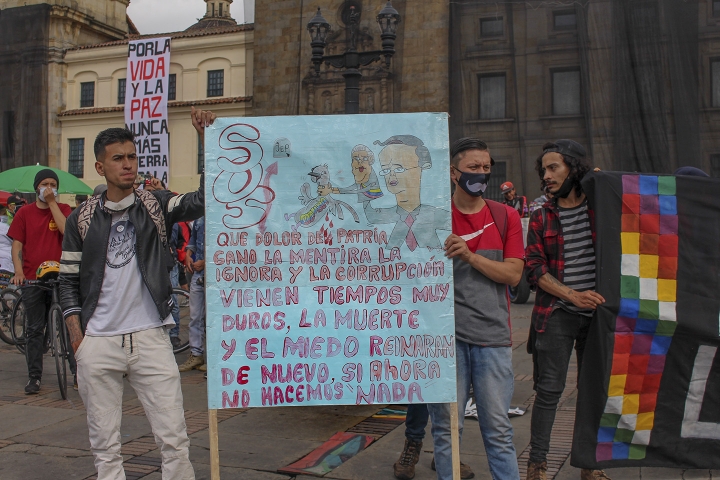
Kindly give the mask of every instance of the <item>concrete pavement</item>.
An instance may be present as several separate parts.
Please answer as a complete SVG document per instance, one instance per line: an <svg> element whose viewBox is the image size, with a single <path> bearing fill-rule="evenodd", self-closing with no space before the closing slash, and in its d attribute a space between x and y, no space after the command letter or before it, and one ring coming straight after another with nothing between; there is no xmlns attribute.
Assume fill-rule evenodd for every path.
<svg viewBox="0 0 720 480"><path fill-rule="evenodd" d="M13 346L0 344L0 480L71 479L94 479L95 470L89 448L85 411L77 392L71 391L69 401L62 401L57 390L53 359L47 355L41 395L25 397L23 390L27 377L24 359ZM269 480L308 480L318 477L277 474L279 469L303 457L336 433L365 425L374 426L366 420L384 406L299 407L219 411L221 475L222 479ZM123 398L122 450L128 479L159 480L160 455L141 406L132 389L127 385ZM333 479L352 480L393 480L392 467L403 447L404 428L399 426L388 433L377 431L378 441L324 477ZM209 443L207 427L206 384L200 372L183 373L182 382L188 428L191 439L191 457L198 479L209 479ZM549 477L558 480L579 479L580 472L568 464L577 393L575 382L576 369L573 364L568 376L568 384L558 412L549 459ZM522 306L513 305L515 389L513 404L530 407L533 401L531 357L525 353L531 307L529 303ZM636 468L611 470L607 473L615 480L646 479L670 480L681 479L720 479L720 471ZM462 460L473 468L478 479L490 479L479 429L475 420L467 419L461 451ZM530 437L530 411L523 416L513 418L516 445L523 479ZM429 468L432 457L432 439L428 428L420 461L416 469L416 480L434 480L436 474ZM181 364L186 353L176 358Z"/></svg>

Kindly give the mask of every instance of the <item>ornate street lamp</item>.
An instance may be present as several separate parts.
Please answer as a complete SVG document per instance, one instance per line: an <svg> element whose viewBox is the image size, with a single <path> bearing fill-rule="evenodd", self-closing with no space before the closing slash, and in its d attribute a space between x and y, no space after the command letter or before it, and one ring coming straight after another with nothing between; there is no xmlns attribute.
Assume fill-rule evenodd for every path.
<svg viewBox="0 0 720 480"><path fill-rule="evenodd" d="M320 74L320 66L323 61L327 64L337 68L344 69L343 76L346 82L345 93L345 114L359 114L359 93L361 74L359 68L380 60L384 57L386 65L390 67L390 61L395 52L395 45L397 25L400 21L400 15L392 6L389 0L386 5L376 17L381 30L382 50L362 52L358 52L356 46L360 13L355 11L355 7L351 5L348 24L348 47L344 54L324 56L327 37L331 29L330 25L322 16L319 7L316 14L307 26L311 37L312 59L316 76Z"/></svg>

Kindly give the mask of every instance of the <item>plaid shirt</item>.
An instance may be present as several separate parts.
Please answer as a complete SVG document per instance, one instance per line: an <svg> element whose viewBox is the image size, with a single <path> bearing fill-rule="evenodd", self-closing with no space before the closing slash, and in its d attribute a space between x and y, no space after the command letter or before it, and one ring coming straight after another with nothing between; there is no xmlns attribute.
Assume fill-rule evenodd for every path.
<svg viewBox="0 0 720 480"><path fill-rule="evenodd" d="M536 332L544 332L549 317L554 309L555 303L558 298L537 286L540 278L548 272L562 283L565 264L563 248L564 242L557 205L552 201L544 203L543 207L534 211L530 219L527 236L526 259L525 271L530 285L537 285L535 303L532 314L532 322ZM594 212L588 205L588 213L594 246L596 237L594 219ZM545 219L546 226L543 225Z"/></svg>

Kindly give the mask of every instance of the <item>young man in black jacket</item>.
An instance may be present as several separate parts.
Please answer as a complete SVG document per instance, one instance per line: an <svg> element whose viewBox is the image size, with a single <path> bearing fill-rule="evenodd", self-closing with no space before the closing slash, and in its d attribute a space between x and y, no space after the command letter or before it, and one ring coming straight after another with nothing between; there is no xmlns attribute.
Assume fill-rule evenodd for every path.
<svg viewBox="0 0 720 480"><path fill-rule="evenodd" d="M126 129L114 128L100 132L94 144L97 174L105 177L108 187L105 193L91 198L67 219L61 262L60 285L61 303L78 364L78 380L80 393L86 407L91 445L99 480L124 478L121 453L120 428L122 409L123 375L127 377L142 403L155 436L161 443L163 479L184 480L195 479L189 459L189 441L187 437L179 372L173 353L168 331L174 325L169 270L175 264L168 247L167 232L175 222L200 218L204 213L204 189L202 179L198 191L179 196L166 190L148 192L133 189L138 163L133 134ZM213 123L216 115L192 108L192 123L203 139L205 126Z"/></svg>

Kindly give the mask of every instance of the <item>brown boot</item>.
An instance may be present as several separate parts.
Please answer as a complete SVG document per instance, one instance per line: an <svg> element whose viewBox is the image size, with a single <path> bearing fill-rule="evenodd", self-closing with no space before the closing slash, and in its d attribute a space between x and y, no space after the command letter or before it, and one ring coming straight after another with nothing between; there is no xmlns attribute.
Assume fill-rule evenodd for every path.
<svg viewBox="0 0 720 480"><path fill-rule="evenodd" d="M464 463L460 462L460 472L462 480L466 480L474 478L474 473L470 467ZM431 463L431 469L436 472L435 458L434 460L434 456Z"/></svg>
<svg viewBox="0 0 720 480"><path fill-rule="evenodd" d="M415 466L418 462L420 453L422 446L422 442L415 442L406 438L404 449L398 461L394 465L394 475L399 480L410 480L414 478L415 474Z"/></svg>
<svg viewBox="0 0 720 480"><path fill-rule="evenodd" d="M607 476L603 470L581 469L581 480L611 480L609 476Z"/></svg>
<svg viewBox="0 0 720 480"><path fill-rule="evenodd" d="M547 462L535 463L528 461L527 470L526 480L546 480Z"/></svg>

